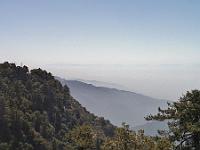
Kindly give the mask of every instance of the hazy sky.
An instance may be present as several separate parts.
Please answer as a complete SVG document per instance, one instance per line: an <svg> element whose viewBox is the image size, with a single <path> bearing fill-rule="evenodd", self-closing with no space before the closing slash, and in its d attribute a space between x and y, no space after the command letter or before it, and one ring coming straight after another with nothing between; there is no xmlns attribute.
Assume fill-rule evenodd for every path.
<svg viewBox="0 0 200 150"><path fill-rule="evenodd" d="M200 0L57 0L0 0L0 61L10 61L39 67L43 65L54 64L60 65L61 64L105 64L109 69L109 64L128 65L142 64L151 65L155 65L170 64L170 66L179 64L185 66L184 70L187 70L188 65L193 65L200 64ZM159 73L153 72L147 79L156 78ZM197 72L190 72L187 79L181 81L189 80ZM109 71L113 78L113 82L118 81L118 77L114 77L114 72ZM138 85L144 84L144 82L139 82L142 78L138 71ZM76 77L82 78L84 71L76 73ZM93 79L98 72L93 71L89 77ZM170 75L164 74L165 70L162 73L168 80ZM176 79L180 73L173 74ZM164 96L169 98L170 92ZM108 78L106 80L112 82L112 79ZM140 89L135 86L133 89ZM70 70L72 75L74 70ZM156 97L157 95L149 93ZM133 70L133 66L129 67Z"/></svg>

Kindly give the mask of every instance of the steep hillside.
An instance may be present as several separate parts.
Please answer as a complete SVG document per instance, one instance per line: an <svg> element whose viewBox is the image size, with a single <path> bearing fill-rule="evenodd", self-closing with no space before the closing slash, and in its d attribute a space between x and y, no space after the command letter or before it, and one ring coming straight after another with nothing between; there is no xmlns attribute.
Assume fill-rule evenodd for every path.
<svg viewBox="0 0 200 150"><path fill-rule="evenodd" d="M70 89L72 95L84 106L90 111L95 114L101 116L102 116L109 120L116 125L121 125L122 122L125 122L129 124L133 127L133 126L142 125L146 123L145 119L144 118L145 116L151 113L156 113L159 106L164 107L166 106L166 100L162 100L156 99L146 96L132 92L115 89L103 87L97 87L91 84L88 84L83 82L72 80L67 80L59 79L63 84L67 84Z"/></svg>
<svg viewBox="0 0 200 150"><path fill-rule="evenodd" d="M76 126L86 124L92 126L95 130L103 135L109 136L113 135L114 126L109 122L90 113L75 100L70 94L68 86L64 86L49 73L40 69L36 69L29 71L27 66L20 67L6 62L7 63L0 64L0 149L11 149L20 150L24 149L29 150L49 150L53 149L56 150L69 149L71 142L67 137L67 133Z"/></svg>

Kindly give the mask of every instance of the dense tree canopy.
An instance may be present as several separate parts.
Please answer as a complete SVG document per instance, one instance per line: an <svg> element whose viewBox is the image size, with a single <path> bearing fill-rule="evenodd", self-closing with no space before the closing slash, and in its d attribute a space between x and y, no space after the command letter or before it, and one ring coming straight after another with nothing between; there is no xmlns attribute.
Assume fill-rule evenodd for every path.
<svg viewBox="0 0 200 150"><path fill-rule="evenodd" d="M87 124L91 126L95 130L106 136L112 136L115 127L107 121L102 118L97 117L90 113L75 100L70 95L69 88L66 86L63 87L59 81L55 80L53 76L49 73L40 69L36 69L29 71L27 66L20 67L6 62L7 63L0 64L0 149L17 150L51 150L74 149L71 145L71 141L67 138L67 134L76 126Z"/></svg>

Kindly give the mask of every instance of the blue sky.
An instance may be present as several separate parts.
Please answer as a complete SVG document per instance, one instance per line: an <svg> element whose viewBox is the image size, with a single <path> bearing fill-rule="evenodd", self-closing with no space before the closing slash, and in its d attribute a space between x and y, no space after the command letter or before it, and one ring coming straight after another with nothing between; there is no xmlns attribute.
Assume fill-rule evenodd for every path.
<svg viewBox="0 0 200 150"><path fill-rule="evenodd" d="M57 1L51 0L37 0L31 1L23 0L0 0L0 61L10 60L9 61L21 62L32 65L47 64L177 64L200 63L200 52L199 48L200 42L200 1L196 0L112 0L61 0Z"/></svg>
<svg viewBox="0 0 200 150"><path fill-rule="evenodd" d="M7 61L26 64L31 67L42 67L56 75L67 78L76 78L90 80L95 80L120 84L124 86L129 90L155 97L173 100L178 98L183 93L187 90L196 89L200 89L200 71L199 67L200 63L200 0L56 0L0 0L0 62Z"/></svg>

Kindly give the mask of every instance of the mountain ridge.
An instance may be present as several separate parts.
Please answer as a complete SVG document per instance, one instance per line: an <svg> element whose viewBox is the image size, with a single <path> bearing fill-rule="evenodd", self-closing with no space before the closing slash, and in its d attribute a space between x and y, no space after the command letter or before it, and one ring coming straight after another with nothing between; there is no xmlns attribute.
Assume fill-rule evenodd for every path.
<svg viewBox="0 0 200 150"><path fill-rule="evenodd" d="M100 116L102 116L109 120L113 123L118 126L123 122L125 122L131 125L132 127L145 124L146 122L144 118L147 115L151 113L156 113L159 106L164 107L166 106L168 101L167 100L163 100L152 98L151 97L124 90L120 90L115 88L99 87L89 84L80 81L72 80L59 79L63 85L66 84L68 85L73 96L84 106L88 108L91 112ZM132 117L127 117L130 116Z"/></svg>

